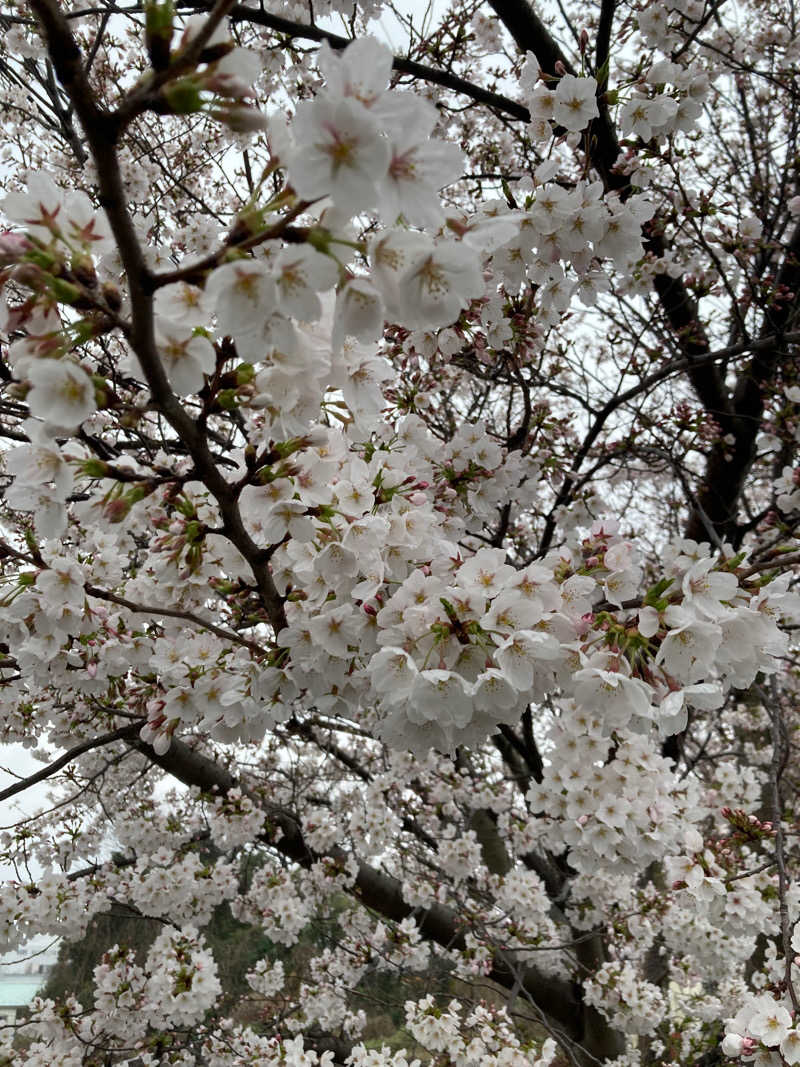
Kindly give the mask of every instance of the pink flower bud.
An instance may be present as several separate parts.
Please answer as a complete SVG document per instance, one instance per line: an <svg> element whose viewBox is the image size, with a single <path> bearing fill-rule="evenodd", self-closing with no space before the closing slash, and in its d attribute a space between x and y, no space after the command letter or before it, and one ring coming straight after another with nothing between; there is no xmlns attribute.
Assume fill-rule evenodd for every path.
<svg viewBox="0 0 800 1067"><path fill-rule="evenodd" d="M110 522L114 523L121 522L127 515L130 509L130 504L122 498L117 498L116 500L110 501L106 505L104 511L105 515Z"/></svg>
<svg viewBox="0 0 800 1067"><path fill-rule="evenodd" d="M156 735L151 742L155 754L159 756L165 755L169 749L171 744L171 732L165 731Z"/></svg>
<svg viewBox="0 0 800 1067"><path fill-rule="evenodd" d="M211 116L224 124L235 133L245 134L261 132L268 127L268 121L265 115L254 108L243 106L231 106L233 107L220 108L211 112Z"/></svg>
<svg viewBox="0 0 800 1067"><path fill-rule="evenodd" d="M328 441L328 430L321 426L311 428L305 435L303 439L306 447L320 447L326 445Z"/></svg>
<svg viewBox="0 0 800 1067"><path fill-rule="evenodd" d="M253 89L245 82L236 76L225 74L214 74L207 78L203 87L222 96L238 100L253 96Z"/></svg>
<svg viewBox="0 0 800 1067"><path fill-rule="evenodd" d="M734 1033L730 1033L725 1035L721 1045L724 1055L731 1057L735 1057L741 1054L743 1050L744 1039L738 1034Z"/></svg>
<svg viewBox="0 0 800 1067"><path fill-rule="evenodd" d="M30 242L23 234L15 233L9 230L0 232L0 262L6 265L16 261L27 251L32 247Z"/></svg>

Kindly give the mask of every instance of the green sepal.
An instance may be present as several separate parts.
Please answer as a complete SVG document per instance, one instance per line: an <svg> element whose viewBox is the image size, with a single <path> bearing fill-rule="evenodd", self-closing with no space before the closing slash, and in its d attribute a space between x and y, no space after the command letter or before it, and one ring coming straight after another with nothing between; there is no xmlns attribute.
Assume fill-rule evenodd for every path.
<svg viewBox="0 0 800 1067"><path fill-rule="evenodd" d="M192 543L196 542L202 539L206 528L204 524L195 519L187 522L184 533L187 542Z"/></svg>
<svg viewBox="0 0 800 1067"><path fill-rule="evenodd" d="M324 227L314 226L310 228L306 237L307 243L320 252L328 255L332 238L331 232Z"/></svg>
<svg viewBox="0 0 800 1067"><path fill-rule="evenodd" d="M125 499L131 506L150 495L153 491L153 487L147 483L139 483L131 488L125 495Z"/></svg>
<svg viewBox="0 0 800 1067"><path fill-rule="evenodd" d="M643 602L645 606L655 607L659 610L663 610L667 606L667 602L663 601L663 594L673 583L675 579L669 578L664 578L649 589L646 594Z"/></svg>
<svg viewBox="0 0 800 1067"><path fill-rule="evenodd" d="M110 477L110 465L102 460L95 458L91 458L82 462L79 469L81 474L94 479L98 479Z"/></svg>
<svg viewBox="0 0 800 1067"><path fill-rule="evenodd" d="M47 287L58 302L69 305L76 303L80 298L82 294L81 289L75 285L62 279L51 276L45 276L45 282Z"/></svg>
<svg viewBox="0 0 800 1067"><path fill-rule="evenodd" d="M183 78L165 87L163 91L164 100L172 114L193 114L203 109L203 100L197 83L189 78Z"/></svg>
<svg viewBox="0 0 800 1067"><path fill-rule="evenodd" d="M145 5L145 44L151 65L155 71L161 71L168 67L170 60L170 49L174 28L174 7L171 0L164 2L150 2Z"/></svg>

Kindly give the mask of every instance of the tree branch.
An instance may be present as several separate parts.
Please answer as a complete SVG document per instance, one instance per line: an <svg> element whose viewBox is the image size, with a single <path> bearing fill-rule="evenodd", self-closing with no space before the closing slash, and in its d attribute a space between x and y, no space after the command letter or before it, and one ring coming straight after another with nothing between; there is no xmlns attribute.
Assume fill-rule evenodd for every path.
<svg viewBox="0 0 800 1067"><path fill-rule="evenodd" d="M130 740L137 735L141 727L141 723L134 723L95 738L82 742L70 749L60 757L40 770L0 792L0 801L6 800L13 796L50 777L73 760L84 753L120 740Z"/></svg>
<svg viewBox="0 0 800 1067"><path fill-rule="evenodd" d="M247 648L260 656L268 655L268 650L254 642L242 637L236 633L214 624L186 610L174 609L151 605L142 605L112 593L91 585L85 585L85 590L88 595L116 604L135 613L175 618L189 622L215 634L224 640L235 643Z"/></svg>
<svg viewBox="0 0 800 1067"><path fill-rule="evenodd" d="M601 409L596 412L594 421L576 453L570 466L570 471L576 475L608 419L618 408L645 393L654 386L675 374L692 369L696 372L702 370L706 365L774 347L778 338L772 335L759 340L744 342L695 357L671 361L626 390L611 397ZM567 479L558 494L546 522L538 553L543 556L549 548L555 528L557 510L568 502L573 490L573 479ZM698 515L698 520L702 529L693 539L704 540L707 535L706 526L711 519L706 513L704 522L702 516ZM786 341L800 342L800 333L786 335ZM686 536L694 536L687 532Z"/></svg>
<svg viewBox="0 0 800 1067"><path fill-rule="evenodd" d="M393 69L400 73L440 86L524 122L530 122L530 114L527 108L506 96L485 89L449 72L396 55L393 60ZM291 39L304 39L319 42L325 41L336 50L342 50L350 44L352 39L341 36L315 26L298 23L266 11L236 3L227 14L232 22L247 22L274 30ZM208 10L208 5L198 0L179 4L179 8L197 11Z"/></svg>
<svg viewBox="0 0 800 1067"><path fill-rule="evenodd" d="M276 633L287 626L283 602L274 584L268 565L268 554L254 542L245 529L237 504L237 493L219 471L200 426L190 417L172 390L157 350L154 333L153 278L145 261L128 208L128 201L115 149L119 128L116 118L98 108L85 74L80 51L56 0L32 0L31 6L40 21L54 66L84 128L97 172L101 204L105 209L127 277L132 311L132 323L128 339L139 361L152 396L160 411L186 446L193 460L199 476L218 503L226 535L242 554L252 569L265 609Z"/></svg>
<svg viewBox="0 0 800 1067"><path fill-rule="evenodd" d="M791 333L800 303L800 224L793 233L774 283L775 291L791 293L793 298L777 302L765 312L761 338L751 361L740 373L733 396L732 417L726 431L734 437L734 443L719 438L711 450L703 483L697 495L699 506L691 517L685 536L701 541L703 522L700 506L722 536L738 548L742 534L737 519L737 505L756 454L756 441L761 428L768 389L782 363L797 358L790 355L789 345L798 342L797 334Z"/></svg>
<svg viewBox="0 0 800 1067"><path fill-rule="evenodd" d="M663 274L654 275L653 286L668 323L687 361L687 375L696 394L706 410L721 426L723 436L730 432L731 405L723 378L716 367L705 359L711 347L706 333L698 317L698 307L682 279ZM527 0L490 0L491 5L523 53L532 50L545 74L552 74L559 62L567 73L575 73L571 64ZM624 200L632 191L630 178L617 172L615 168L621 152L619 141L606 106L600 106L600 117L592 123L583 139L583 147L588 159L599 174L607 191L616 190ZM657 227L650 224L646 231L645 252L657 259L663 258L667 245ZM704 479L704 486L712 486L715 480L710 470ZM614 13L607 12L607 22Z"/></svg>
<svg viewBox="0 0 800 1067"><path fill-rule="evenodd" d="M543 73L552 81L557 79L556 67L560 63L567 73L575 75L576 71L533 8L526 0L489 0L490 5L512 37L522 53L533 52Z"/></svg>
<svg viewBox="0 0 800 1067"><path fill-rule="evenodd" d="M616 0L602 0L597 32L595 55L595 66L598 85L598 94L604 94L608 86L611 33L616 6Z"/></svg>
<svg viewBox="0 0 800 1067"><path fill-rule="evenodd" d="M400 880L357 860L357 872L350 892L361 903L385 918L399 922L407 918L414 919L423 937L447 949L459 951L466 948L466 923L461 916L446 906L436 903L423 910L406 903ZM526 992L544 1013L562 1027L577 1041L584 1029L583 1009L570 982L541 974L533 967L518 968L510 966L503 953L498 952L493 959L487 977L506 989L512 989L520 980ZM320 854L305 842L299 820L284 808L264 798L256 791L244 789L265 813L264 829L258 840L307 869L316 862L328 860L345 870L352 857L337 845ZM239 783L228 771L182 742L174 739L167 753L159 755L146 743L135 738L133 746L149 760L186 785L196 787L222 797Z"/></svg>

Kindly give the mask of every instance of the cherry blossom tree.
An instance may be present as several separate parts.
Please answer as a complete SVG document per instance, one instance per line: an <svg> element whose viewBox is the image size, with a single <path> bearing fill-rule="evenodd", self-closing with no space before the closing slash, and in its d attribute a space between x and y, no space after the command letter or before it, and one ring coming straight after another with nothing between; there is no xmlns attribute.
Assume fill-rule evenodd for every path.
<svg viewBox="0 0 800 1067"><path fill-rule="evenodd" d="M800 539L800 186L800 17L791 2L457 0L448 10L320 0L315 5L193 0L9 0L2 6L1 463L0 719L3 743L22 743L43 765L2 790L5 802L48 780L52 799L35 817L4 819L2 855L13 874L0 895L2 947L21 950L34 934L79 941L96 915L155 918L162 928L145 956L117 943L97 963L93 1004L37 999L19 1025L0 1029L6 1062L25 1065L409 1065L415 1052L367 1045L363 1032L379 976L403 991L406 1035L429 1063L469 1066L795 1064L800 1060L797 709ZM228 1003L204 931L221 904L288 954L253 966L247 1003ZM290 954L312 917L330 932L309 958Z"/></svg>

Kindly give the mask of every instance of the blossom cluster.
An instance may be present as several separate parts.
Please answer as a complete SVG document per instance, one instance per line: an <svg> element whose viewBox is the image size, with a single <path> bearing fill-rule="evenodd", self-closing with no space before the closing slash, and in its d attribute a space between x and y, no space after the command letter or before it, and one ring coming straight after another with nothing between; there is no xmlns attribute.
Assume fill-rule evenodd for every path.
<svg viewBox="0 0 800 1067"><path fill-rule="evenodd" d="M664 994L658 986L642 980L636 970L628 963L615 962L604 963L595 973L587 984L587 1001L597 1007L607 1016L612 1025L631 1033L648 1034L654 1031L663 1017L665 1009Z"/></svg>
<svg viewBox="0 0 800 1067"><path fill-rule="evenodd" d="M424 1048L433 1053L447 1053L456 1067L477 1067L482 1064L491 1067L548 1067L557 1052L553 1039L546 1039L541 1046L524 1047L516 1034L504 1009L493 1009L484 1004L479 1004L462 1019L461 1012L462 1008L458 1001L452 1001L444 1008L436 1005L432 996L428 995L418 1001L408 1001L405 1006L407 1028Z"/></svg>
<svg viewBox="0 0 800 1067"><path fill-rule="evenodd" d="M795 1015L788 997L776 998L771 993L765 992L747 998L739 1013L725 1022L725 1033L721 1047L726 1056L749 1062L757 1059L766 1064L788 1063L792 1065L800 1061L800 1033L795 1025Z"/></svg>
<svg viewBox="0 0 800 1067"><path fill-rule="evenodd" d="M75 941L113 904L160 927L147 953L111 946L94 968L94 1005L35 1000L18 1046L3 1032L1 1050L31 1067L76 1066L94 1056L145 1067L332 1064L317 1038L347 1042L349 1067L420 1067L405 1049L373 1047L366 1010L376 982L402 989L406 1031L433 1061L465 1067L550 1067L559 1040L569 1058L597 1062L631 1036L615 1067L695 1062L731 1010L721 1051L744 1061L798 1063L800 1046L788 980L798 965L779 956L800 899L779 868L796 862L796 844L779 811L766 822L765 797L788 798L795 713L792 630L797 627L798 382L790 354L757 396L765 414L750 450L730 382L742 359L783 356L794 289L769 272L798 213L797 196L740 205L738 176L714 191L701 173L721 166L698 146L725 50L743 110L752 42L729 43L695 0L632 8L613 64L590 66L588 30L579 33L575 65L523 62L517 91L532 120L515 127L392 85L395 68L425 70L369 37L311 54L267 30L271 20L309 19L302 4L239 6L190 57L206 17L183 19L169 3L147 4L136 56L89 13L69 13L87 74L57 115L69 142L75 113L93 145L113 126L114 140L85 163L86 192L67 191L77 172L59 151L45 161L22 124L2 152L10 168L0 246L3 454L0 620L0 732L44 763L52 746L72 751L38 777L57 778L51 810L0 832L0 850L17 875L0 894L1 946L19 949L33 932ZM520 104L495 93L509 44L500 20L452 11L431 56L453 49L445 79L519 120ZM221 911L280 949L246 963L247 999L229 1019L207 929ZM748 461L747 518L716 524L705 514L700 465ZM0 46L32 77L48 48L23 19ZM760 8L772 85L787 77L793 44ZM684 494L711 543L680 538L662 514ZM454 981L507 988L507 1006L453 997ZM766 148L795 135L756 93ZM313 14L368 18L380 8L323 0ZM722 294L735 308L732 334L712 322ZM86 101L97 89L103 122L88 130ZM14 90L1 119L35 105ZM709 380L725 401L694 409ZM132 71L113 87L108 80L121 53ZM474 33L481 56L461 55Z"/></svg>

